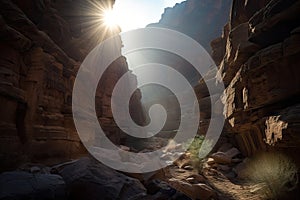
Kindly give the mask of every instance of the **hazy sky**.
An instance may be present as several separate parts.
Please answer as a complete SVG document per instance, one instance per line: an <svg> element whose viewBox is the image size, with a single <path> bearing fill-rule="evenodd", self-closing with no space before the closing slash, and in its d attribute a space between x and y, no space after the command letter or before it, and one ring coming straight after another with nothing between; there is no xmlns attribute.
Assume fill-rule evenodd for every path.
<svg viewBox="0 0 300 200"><path fill-rule="evenodd" d="M114 14L117 22L121 27L122 31L126 31L138 28L142 28L151 23L158 22L161 17L161 15L164 11L164 8L169 7L173 7L177 3L183 2L185 0L116 0L114 7Z"/></svg>

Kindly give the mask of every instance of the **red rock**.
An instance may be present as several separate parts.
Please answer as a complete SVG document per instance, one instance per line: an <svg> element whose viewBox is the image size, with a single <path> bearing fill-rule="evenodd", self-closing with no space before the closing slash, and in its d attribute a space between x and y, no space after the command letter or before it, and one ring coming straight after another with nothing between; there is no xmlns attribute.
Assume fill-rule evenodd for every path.
<svg viewBox="0 0 300 200"><path fill-rule="evenodd" d="M222 152L217 152L211 155L211 156L214 160L216 163L225 164L230 164L231 162L231 157L230 157L224 153Z"/></svg>
<svg viewBox="0 0 300 200"><path fill-rule="evenodd" d="M211 165L215 164L215 160L212 158L208 158L207 162L205 162L209 165Z"/></svg>
<svg viewBox="0 0 300 200"><path fill-rule="evenodd" d="M199 174L194 174L187 178L188 181L188 178L192 178L189 180L193 180L193 183L205 183L206 180L205 180L204 176L203 176Z"/></svg>
<svg viewBox="0 0 300 200"><path fill-rule="evenodd" d="M294 118L291 110L297 114L298 101L294 99L299 95L300 82L296 74L300 74L299 67L300 46L299 27L299 1L293 0L288 2L283 0L261 1L250 0L248 1L234 1L230 21L229 34L225 39L227 40L225 57L220 63L219 70L217 76L217 81L223 81L226 87L222 101L224 104L224 114L231 128L227 130L226 126L224 132L231 132L239 150L246 156L252 155L260 151L270 147L268 144L276 145L274 148L282 149L285 145L289 146L290 150L285 150L296 159L296 155L299 150L297 147L298 137L292 133L299 132L299 130L289 117ZM214 48L222 48L215 43L212 43Z"/></svg>
<svg viewBox="0 0 300 200"><path fill-rule="evenodd" d="M300 2L293 0L292 1L276 0L272 1L255 16L255 18L250 20L250 24L252 28L250 37L250 41L264 46L275 44L281 41L289 36L291 31L299 25L298 21L299 19L298 13L299 15Z"/></svg>
<svg viewBox="0 0 300 200"><path fill-rule="evenodd" d="M10 156L14 153L21 155L21 145L26 145L26 156L39 160L56 157L63 160L73 158L87 153L81 143L73 123L71 110L73 85L78 68L86 55L97 43L98 35L88 35L82 24L84 19L76 17L76 12L82 8L82 4L75 2L63 2L43 1L43 7L40 1L16 1L2 0L0 4L1 15L0 20L0 32L1 36L0 47L1 52L0 59L0 95L1 107L0 126L1 134L0 143L3 147L0 154ZM96 96L96 107L101 122L105 124L105 129L109 138L118 144L124 137L113 120L110 105L110 98L113 87L120 77L129 70L124 56L112 63L104 76L109 77L99 82L99 90ZM132 98L130 106L136 108L131 116L142 125L144 119L142 113L138 112L141 107L141 94L137 91ZM135 87L136 83L136 77L132 76L129 85L124 87ZM11 149L5 148L7 140L2 138L6 135L11 144ZM91 5L86 2L87 9ZM103 37L108 37L109 33Z"/></svg>
<svg viewBox="0 0 300 200"><path fill-rule="evenodd" d="M210 187L205 184L201 183L196 184L192 184L176 179L173 178L168 181L168 182L172 187L181 192L189 197L193 199L201 199L206 200L211 198L215 196L216 195L214 191Z"/></svg>

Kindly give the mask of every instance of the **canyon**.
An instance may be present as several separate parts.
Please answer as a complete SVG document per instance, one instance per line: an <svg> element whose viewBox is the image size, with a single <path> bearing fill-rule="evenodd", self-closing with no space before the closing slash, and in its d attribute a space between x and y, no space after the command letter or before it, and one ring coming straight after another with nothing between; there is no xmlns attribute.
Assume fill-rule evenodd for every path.
<svg viewBox="0 0 300 200"><path fill-rule="evenodd" d="M15 193L10 187L19 187L17 182L13 186L14 177L21 177L28 185L35 174L49 186L39 189L49 196L55 196L59 199L83 199L91 194L90 199L104 198L111 199L218 199L264 199L257 193L253 192L252 185L243 185L239 182L243 175L241 169L248 159L262 152L274 152L286 155L300 168L300 139L299 135L300 127L300 68L300 0L188 0L166 9L158 23L149 24L148 27L156 27L167 28L182 32L197 41L209 52L217 67L201 77L186 61L165 53L161 54L170 61L165 64L172 66L186 77L193 86L199 102L200 112L200 124L198 135L205 136L210 121L218 119L211 119L211 105L223 103L224 109L216 111L224 116L225 124L219 141L203 164L203 173L198 173L188 160L188 156L183 156L171 166L149 174L128 174L115 171L90 158L77 133L72 117L72 91L76 74L83 60L96 45L113 35L117 35L121 30L109 30L94 17L95 4L113 7L114 0L76 1L28 0L0 0L0 7L0 131L0 173L0 185L5 185L5 181L12 181L5 190ZM114 120L111 108L111 96L115 85L122 75L130 71L126 57L122 56L111 64L99 82L95 100L97 115L101 126L110 140L115 144L125 149L130 148L131 138L120 130ZM130 100L130 115L137 124L144 125L148 123L147 109L157 102L163 102L168 114L168 121L160 136L176 130L179 123L177 101L171 99L175 97L163 88L152 87L137 89ZM215 91L209 94L206 83L216 84L224 83L225 91ZM137 77L132 73L124 90L137 87ZM299 182L296 189L284 199L296 199L299 192ZM147 61L164 62L156 55L150 55ZM0 189L0 198L5 197L5 192ZM156 145L161 141L157 139L149 145ZM48 188L53 184L58 185L49 192ZM34 187L26 193L36 194ZM147 91L153 96L143 96L143 92ZM118 41L118 48L122 49L122 42ZM6 172L18 169L18 172ZM133 149L139 151L144 149Z"/></svg>

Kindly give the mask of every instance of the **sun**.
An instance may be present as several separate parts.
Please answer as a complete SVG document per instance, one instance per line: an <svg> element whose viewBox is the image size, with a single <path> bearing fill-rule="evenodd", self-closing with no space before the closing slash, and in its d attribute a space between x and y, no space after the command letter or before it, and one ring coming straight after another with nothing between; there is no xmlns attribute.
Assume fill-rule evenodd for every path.
<svg viewBox="0 0 300 200"><path fill-rule="evenodd" d="M113 10L109 9L107 10L105 10L103 15L103 19L104 25L110 28L116 28L118 25L118 21L116 13Z"/></svg>
<svg viewBox="0 0 300 200"><path fill-rule="evenodd" d="M132 10L131 5L123 4L119 4L117 5L116 5L112 8L106 9L102 9L101 13L102 12L101 16L103 25L112 30L116 29L117 27L121 29L121 31L127 31L129 30L143 27L136 23L140 23L141 17L136 17L144 15L141 13L132 12L128 12L128 10Z"/></svg>

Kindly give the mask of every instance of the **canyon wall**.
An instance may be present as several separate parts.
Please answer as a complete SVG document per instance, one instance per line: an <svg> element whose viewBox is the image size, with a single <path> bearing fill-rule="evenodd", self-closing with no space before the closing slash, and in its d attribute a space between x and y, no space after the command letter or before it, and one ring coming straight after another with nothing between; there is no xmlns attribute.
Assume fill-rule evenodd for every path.
<svg viewBox="0 0 300 200"><path fill-rule="evenodd" d="M225 106L224 114L227 120L229 126L225 131L232 133L235 143L245 156L250 156L261 150L272 148L286 152L294 158L299 164L299 156L300 150L299 145L300 139L299 135L300 129L300 103L299 99L300 93L300 81L299 77L300 71L299 65L300 65L300 1L296 0L258 0L234 0L229 22L224 28L223 35L211 42L213 50L212 55L219 67L215 81L223 81L226 87L222 100Z"/></svg>
<svg viewBox="0 0 300 200"><path fill-rule="evenodd" d="M111 0L85 1L12 0L1 0L0 5L0 99L1 112L0 117L0 157L2 164L9 166L25 160L45 160L50 159L55 162L85 154L86 151L81 143L73 123L71 104L72 104L72 90L77 71L81 63L90 50L103 40L108 37L119 32L119 30L108 30L95 16L99 10L94 10L101 6L109 8L115 2ZM99 119L110 139L119 145L121 141L120 131L113 121L110 105L110 98L113 86L128 69L125 57L121 57L112 63L99 83L96 98L96 108ZM136 107L136 111L131 114L137 121L141 121L142 117L138 111L141 107L140 100L141 96L138 91L131 101L132 106ZM133 75L128 87L133 87L136 83L136 77Z"/></svg>
<svg viewBox="0 0 300 200"><path fill-rule="evenodd" d="M200 82L195 81L194 72L185 62L171 58L169 65L184 73L194 86L199 99L201 114L199 134L205 134L210 120L210 105L222 92L214 90L214 94L209 94L204 80L215 83L224 82L226 89L222 100L225 106L224 114L227 120L223 131L246 157L268 148L275 148L287 152L298 161L299 147L300 84L299 77L300 31L299 0L233 0L230 18L227 24L231 1L203 1L189 0L171 8L167 8L159 23L148 25L169 28L180 31L196 39L209 51L208 43L211 39L212 56L218 66L218 71L211 70ZM81 143L73 123L71 104L73 83L79 66L89 51L101 41L113 34L117 34L119 30L112 31L107 29L94 16L96 7L84 1L2 0L0 4L0 109L0 157L3 163L9 165L26 160L56 159L61 160L87 153ZM126 138L114 123L110 106L111 93L116 82L128 69L126 59L122 57L112 63L99 83L96 98L96 108L100 123L111 140L118 144L122 143ZM138 89L131 100L131 114L137 123L143 124L144 120L141 103L141 93ZM111 7L114 1L95 1L90 1ZM136 78L133 74L127 88L136 86ZM178 116L172 118L175 124L170 123L171 130L178 125ZM173 114L178 110L171 110L176 101L168 103L168 96L166 102ZM213 40L222 30L224 26L222 36ZM161 62L161 57L153 60Z"/></svg>
<svg viewBox="0 0 300 200"><path fill-rule="evenodd" d="M148 27L158 27L171 29L185 34L197 41L210 53L211 49L210 42L217 37L222 34L223 28L229 18L230 8L233 0L219 0L215 1L203 0L188 0L181 3L177 3L173 8L166 8L158 23L149 24ZM186 60L177 56L171 56L160 51L156 57L163 57L155 60L172 67L185 76L185 77L195 89L197 94L200 106L200 116L201 120L200 123L199 134L205 134L209 125L210 119L210 110L211 106L210 99L206 85L201 76ZM180 122L180 112L177 101L173 101L177 98L173 95L166 94L166 93L163 89L159 98L161 103L166 106L167 110L173 110L167 114L172 115L171 122L167 121L167 125L164 130L174 130L178 129ZM209 76L213 76L216 72L210 71L207 75L210 80ZM216 99L219 94L216 90L215 93L210 95L215 95ZM147 105L153 102L146 102Z"/></svg>
<svg viewBox="0 0 300 200"><path fill-rule="evenodd" d="M211 52L210 41L219 36L222 32L222 28L226 23L228 21L229 15L228 15L230 8L232 0L217 0L213 1L209 0L188 0L181 3L177 3L173 8L166 8L159 22L148 25L148 26L153 27L159 27L166 28L179 31L186 34L192 38L197 41L209 52Z"/></svg>

